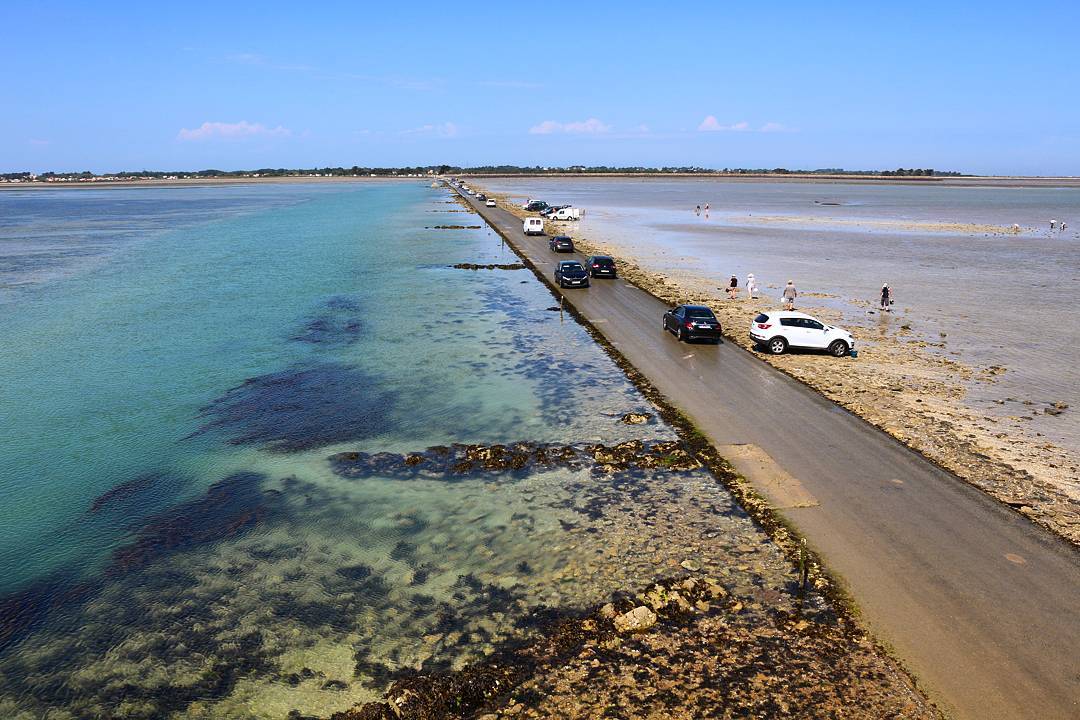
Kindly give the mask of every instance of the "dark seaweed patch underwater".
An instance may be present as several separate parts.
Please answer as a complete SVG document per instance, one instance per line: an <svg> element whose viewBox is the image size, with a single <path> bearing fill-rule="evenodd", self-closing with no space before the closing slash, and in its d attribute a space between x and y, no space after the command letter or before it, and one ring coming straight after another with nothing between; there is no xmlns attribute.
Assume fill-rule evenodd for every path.
<svg viewBox="0 0 1080 720"><path fill-rule="evenodd" d="M202 409L202 416L210 419L198 432L219 429L229 434L229 443L237 445L258 444L275 451L290 452L312 449L340 442L364 439L387 431L391 426L388 410L394 395L380 386L378 379L365 372L341 363L322 362L311 365L296 365L284 370L247 379Z"/></svg>
<svg viewBox="0 0 1080 720"><path fill-rule="evenodd" d="M355 300L343 294L328 299L321 304L318 310L307 319L299 330L289 339L316 346L334 348L352 345L360 339L364 328L361 313L361 305Z"/></svg>

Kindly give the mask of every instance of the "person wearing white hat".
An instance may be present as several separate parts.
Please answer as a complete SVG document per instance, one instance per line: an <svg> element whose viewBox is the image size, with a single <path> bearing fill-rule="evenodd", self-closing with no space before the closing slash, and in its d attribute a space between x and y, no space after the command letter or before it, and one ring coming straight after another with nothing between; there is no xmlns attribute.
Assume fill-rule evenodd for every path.
<svg viewBox="0 0 1080 720"><path fill-rule="evenodd" d="M755 299L755 294L757 289L756 279L754 273L748 273L746 280L746 290L748 299Z"/></svg>
<svg viewBox="0 0 1080 720"><path fill-rule="evenodd" d="M890 306L892 303L891 294L891 290L887 284L883 284L881 291L881 310L885 312L891 312Z"/></svg>

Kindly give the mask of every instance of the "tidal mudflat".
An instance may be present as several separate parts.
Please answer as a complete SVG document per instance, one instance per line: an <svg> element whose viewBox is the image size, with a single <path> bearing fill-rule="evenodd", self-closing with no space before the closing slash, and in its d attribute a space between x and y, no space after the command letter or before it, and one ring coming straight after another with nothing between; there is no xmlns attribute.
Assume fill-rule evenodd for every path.
<svg viewBox="0 0 1080 720"><path fill-rule="evenodd" d="M859 359L839 362L806 352L760 357L807 383L990 494L1071 541L1080 544L1080 374L1061 358L1061 346L1080 342L1080 324L1060 308L1080 273L1080 237L1074 229L1049 231L1048 219L1080 214L1080 191L1075 187L962 187L932 184L900 185L836 182L612 179L484 180L485 188L516 198L528 196L585 205L585 220L561 226L585 250L616 255L623 275L670 303L699 302L712 306L733 340L750 348L746 329L756 313L780 307L778 297L786 280L794 279L801 295L798 308L854 331L859 345ZM722 288L733 273L742 287L749 272L756 274L760 288L758 300L728 300ZM874 296L884 281L891 284L896 302L890 313L881 313ZM1032 331L1032 322L1045 317L1062 317L1052 334Z"/></svg>
<svg viewBox="0 0 1080 720"><path fill-rule="evenodd" d="M9 384L0 404L6 426L0 483L5 499L0 550L0 716L18 718L295 717L381 713L388 688L431 696L415 716L439 717L480 710L592 716L635 692L643 715L693 703L757 711L801 698L803 713L825 715L843 704L851 717L931 713L904 675L818 593L752 520L582 327L551 309L551 296L490 231L463 226L447 193L412 183L262 187L224 213L210 213L176 229L158 217L207 189L123 190L146 202L128 244L53 276L12 275L0 360ZM669 694L663 677L605 679L640 659L662 655L672 674L695 670L722 642L725 671L710 671L708 682ZM657 634L628 634L615 621L639 607L651 607ZM27 222L61 213L64 193L20 198L31 205ZM121 232L128 223L91 204L62 211L94 217L96 230ZM469 705L441 704L438 688L476 688ZM522 692L490 691L494 667L506 667ZM71 196L83 205L99 190ZM546 642L558 647L532 663Z"/></svg>

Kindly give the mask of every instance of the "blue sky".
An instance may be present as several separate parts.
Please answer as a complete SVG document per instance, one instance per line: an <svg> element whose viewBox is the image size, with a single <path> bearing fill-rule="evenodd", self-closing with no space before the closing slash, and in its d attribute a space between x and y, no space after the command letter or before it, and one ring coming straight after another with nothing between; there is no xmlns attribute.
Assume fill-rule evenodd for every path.
<svg viewBox="0 0 1080 720"><path fill-rule="evenodd" d="M4 59L0 64L0 171L241 168L338 165L477 164L696 165L714 167L859 168L930 167L988 174L1080 174L1080 66L1074 38L1080 27L1080 2L1051 2L581 3L281 3L29 2L5 0L0 6Z"/></svg>

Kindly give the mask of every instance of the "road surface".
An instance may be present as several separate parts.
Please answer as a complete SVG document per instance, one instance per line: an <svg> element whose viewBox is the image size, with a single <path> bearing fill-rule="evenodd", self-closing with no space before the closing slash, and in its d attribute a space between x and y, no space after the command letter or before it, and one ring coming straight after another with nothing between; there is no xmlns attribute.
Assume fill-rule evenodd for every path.
<svg viewBox="0 0 1080 720"><path fill-rule="evenodd" d="M1080 719L1080 552L802 384L776 370L736 344L683 344L661 329L665 304L622 280L593 279L591 288L560 291L637 369L724 452L724 447L744 457L735 465L757 483L772 483L774 506L796 526L854 598L870 631L892 648L935 702L953 717L986 720L998 718ZM581 257L549 252L546 236L523 236L521 220L501 208L486 208L472 197L463 196L519 253L532 261L550 284L555 261ZM822 364L859 361L821 355Z"/></svg>

